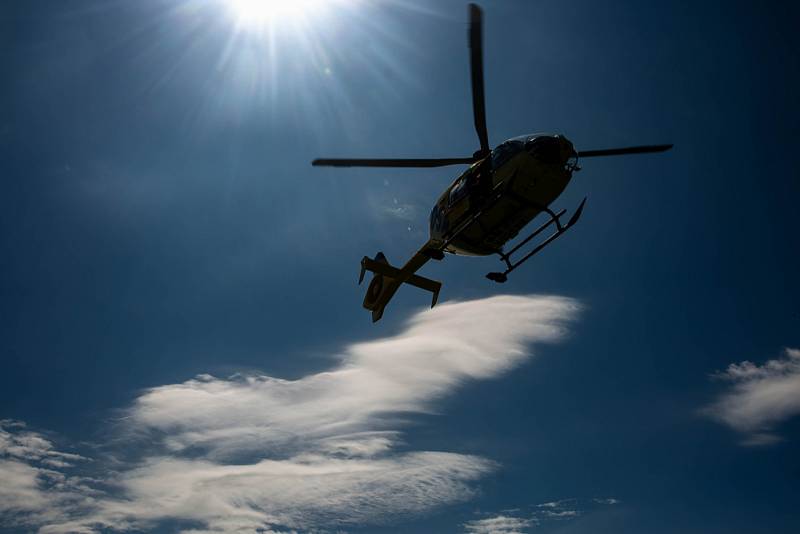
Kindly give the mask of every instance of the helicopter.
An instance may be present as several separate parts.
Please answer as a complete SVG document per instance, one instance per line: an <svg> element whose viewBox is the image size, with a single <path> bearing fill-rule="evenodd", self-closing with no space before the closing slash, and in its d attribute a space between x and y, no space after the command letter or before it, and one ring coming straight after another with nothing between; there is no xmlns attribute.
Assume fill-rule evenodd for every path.
<svg viewBox="0 0 800 534"><path fill-rule="evenodd" d="M574 172L580 171L579 158L662 152L672 148L672 144L650 145L593 150L577 150L565 136L556 134L530 134L508 139L493 149L489 145L484 98L482 10L477 4L470 4L468 37L474 124L480 147L469 157L426 159L370 159L320 158L312 161L312 166L355 167L437 167L466 164L470 167L454 180L438 199L431 212L429 240L400 268L392 266L381 251L373 258L363 256L358 284L363 282L366 271L373 272L362 306L372 312L372 322L380 320L388 303L404 282L432 293L432 308L437 302L442 283L414 274L430 260L443 260L445 253L468 256L499 255L505 270L487 273L486 278L498 283L506 282L509 274L564 234L578 222L586 202L585 197L565 223L562 219L568 210L553 211L549 206L564 191ZM504 247L530 222L544 212L548 219L508 251ZM554 231L517 260L521 248L553 225Z"/></svg>

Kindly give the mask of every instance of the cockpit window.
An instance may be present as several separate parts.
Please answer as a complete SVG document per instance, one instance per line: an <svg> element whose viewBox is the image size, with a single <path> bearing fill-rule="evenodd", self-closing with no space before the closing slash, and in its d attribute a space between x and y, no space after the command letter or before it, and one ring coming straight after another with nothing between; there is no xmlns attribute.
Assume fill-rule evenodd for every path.
<svg viewBox="0 0 800 534"><path fill-rule="evenodd" d="M525 148L529 153L542 162L549 164L554 164L562 162L561 143L558 137L554 136L538 136L530 138L525 144Z"/></svg>
<svg viewBox="0 0 800 534"><path fill-rule="evenodd" d="M494 149L492 153L492 167L496 169L501 166L524 148L524 143L519 140L508 140Z"/></svg>

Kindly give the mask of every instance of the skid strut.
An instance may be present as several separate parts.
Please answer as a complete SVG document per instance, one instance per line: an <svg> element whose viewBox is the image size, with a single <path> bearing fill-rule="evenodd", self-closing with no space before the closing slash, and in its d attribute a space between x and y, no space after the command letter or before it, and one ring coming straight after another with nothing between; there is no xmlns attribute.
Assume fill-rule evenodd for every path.
<svg viewBox="0 0 800 534"><path fill-rule="evenodd" d="M506 253L497 252L501 259L506 264L507 268L504 272L492 272L487 274L486 278L499 283L507 281L508 274L521 265L556 239L562 235L577 222L581 215L586 201L585 197L565 226L559 219L567 212L565 208L556 213L545 207L541 210L550 215L550 219L544 223L535 230L527 237ZM532 250L519 260L515 262L511 259L511 255L518 251L518 250L553 224L556 226L556 231L539 244Z"/></svg>

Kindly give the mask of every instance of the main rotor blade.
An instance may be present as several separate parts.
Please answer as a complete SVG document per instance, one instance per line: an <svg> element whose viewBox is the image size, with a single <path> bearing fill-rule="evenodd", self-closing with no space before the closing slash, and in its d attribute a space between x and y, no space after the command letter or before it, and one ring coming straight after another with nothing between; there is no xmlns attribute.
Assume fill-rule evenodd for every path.
<svg viewBox="0 0 800 534"><path fill-rule="evenodd" d="M449 158L427 159L334 159L328 158L316 159L311 162L313 166L354 167L437 167L460 164L473 164L476 160L472 157L465 158Z"/></svg>
<svg viewBox="0 0 800 534"><path fill-rule="evenodd" d="M475 4L469 4L469 43L474 122L480 145L480 152L485 155L490 151L486 122L483 65L482 38L482 10Z"/></svg>
<svg viewBox="0 0 800 534"><path fill-rule="evenodd" d="M583 158L588 157L609 156L646 153L662 152L672 148L674 144L665 144L663 145L650 145L608 149L592 150L579 151L577 156Z"/></svg>

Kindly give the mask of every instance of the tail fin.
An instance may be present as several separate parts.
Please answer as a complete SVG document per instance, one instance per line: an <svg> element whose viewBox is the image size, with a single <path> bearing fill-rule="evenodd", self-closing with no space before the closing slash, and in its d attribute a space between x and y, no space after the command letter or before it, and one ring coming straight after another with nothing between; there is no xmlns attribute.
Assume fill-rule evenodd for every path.
<svg viewBox="0 0 800 534"><path fill-rule="evenodd" d="M367 290L363 303L363 307L372 312L372 319L374 323L382 317L384 309L402 283L408 283L432 293L432 307L436 305L441 286L440 282L432 280L413 274L413 271L408 271L391 266L383 253L379 251L373 260L366 256L362 258L359 283L361 283L367 270L374 273Z"/></svg>

